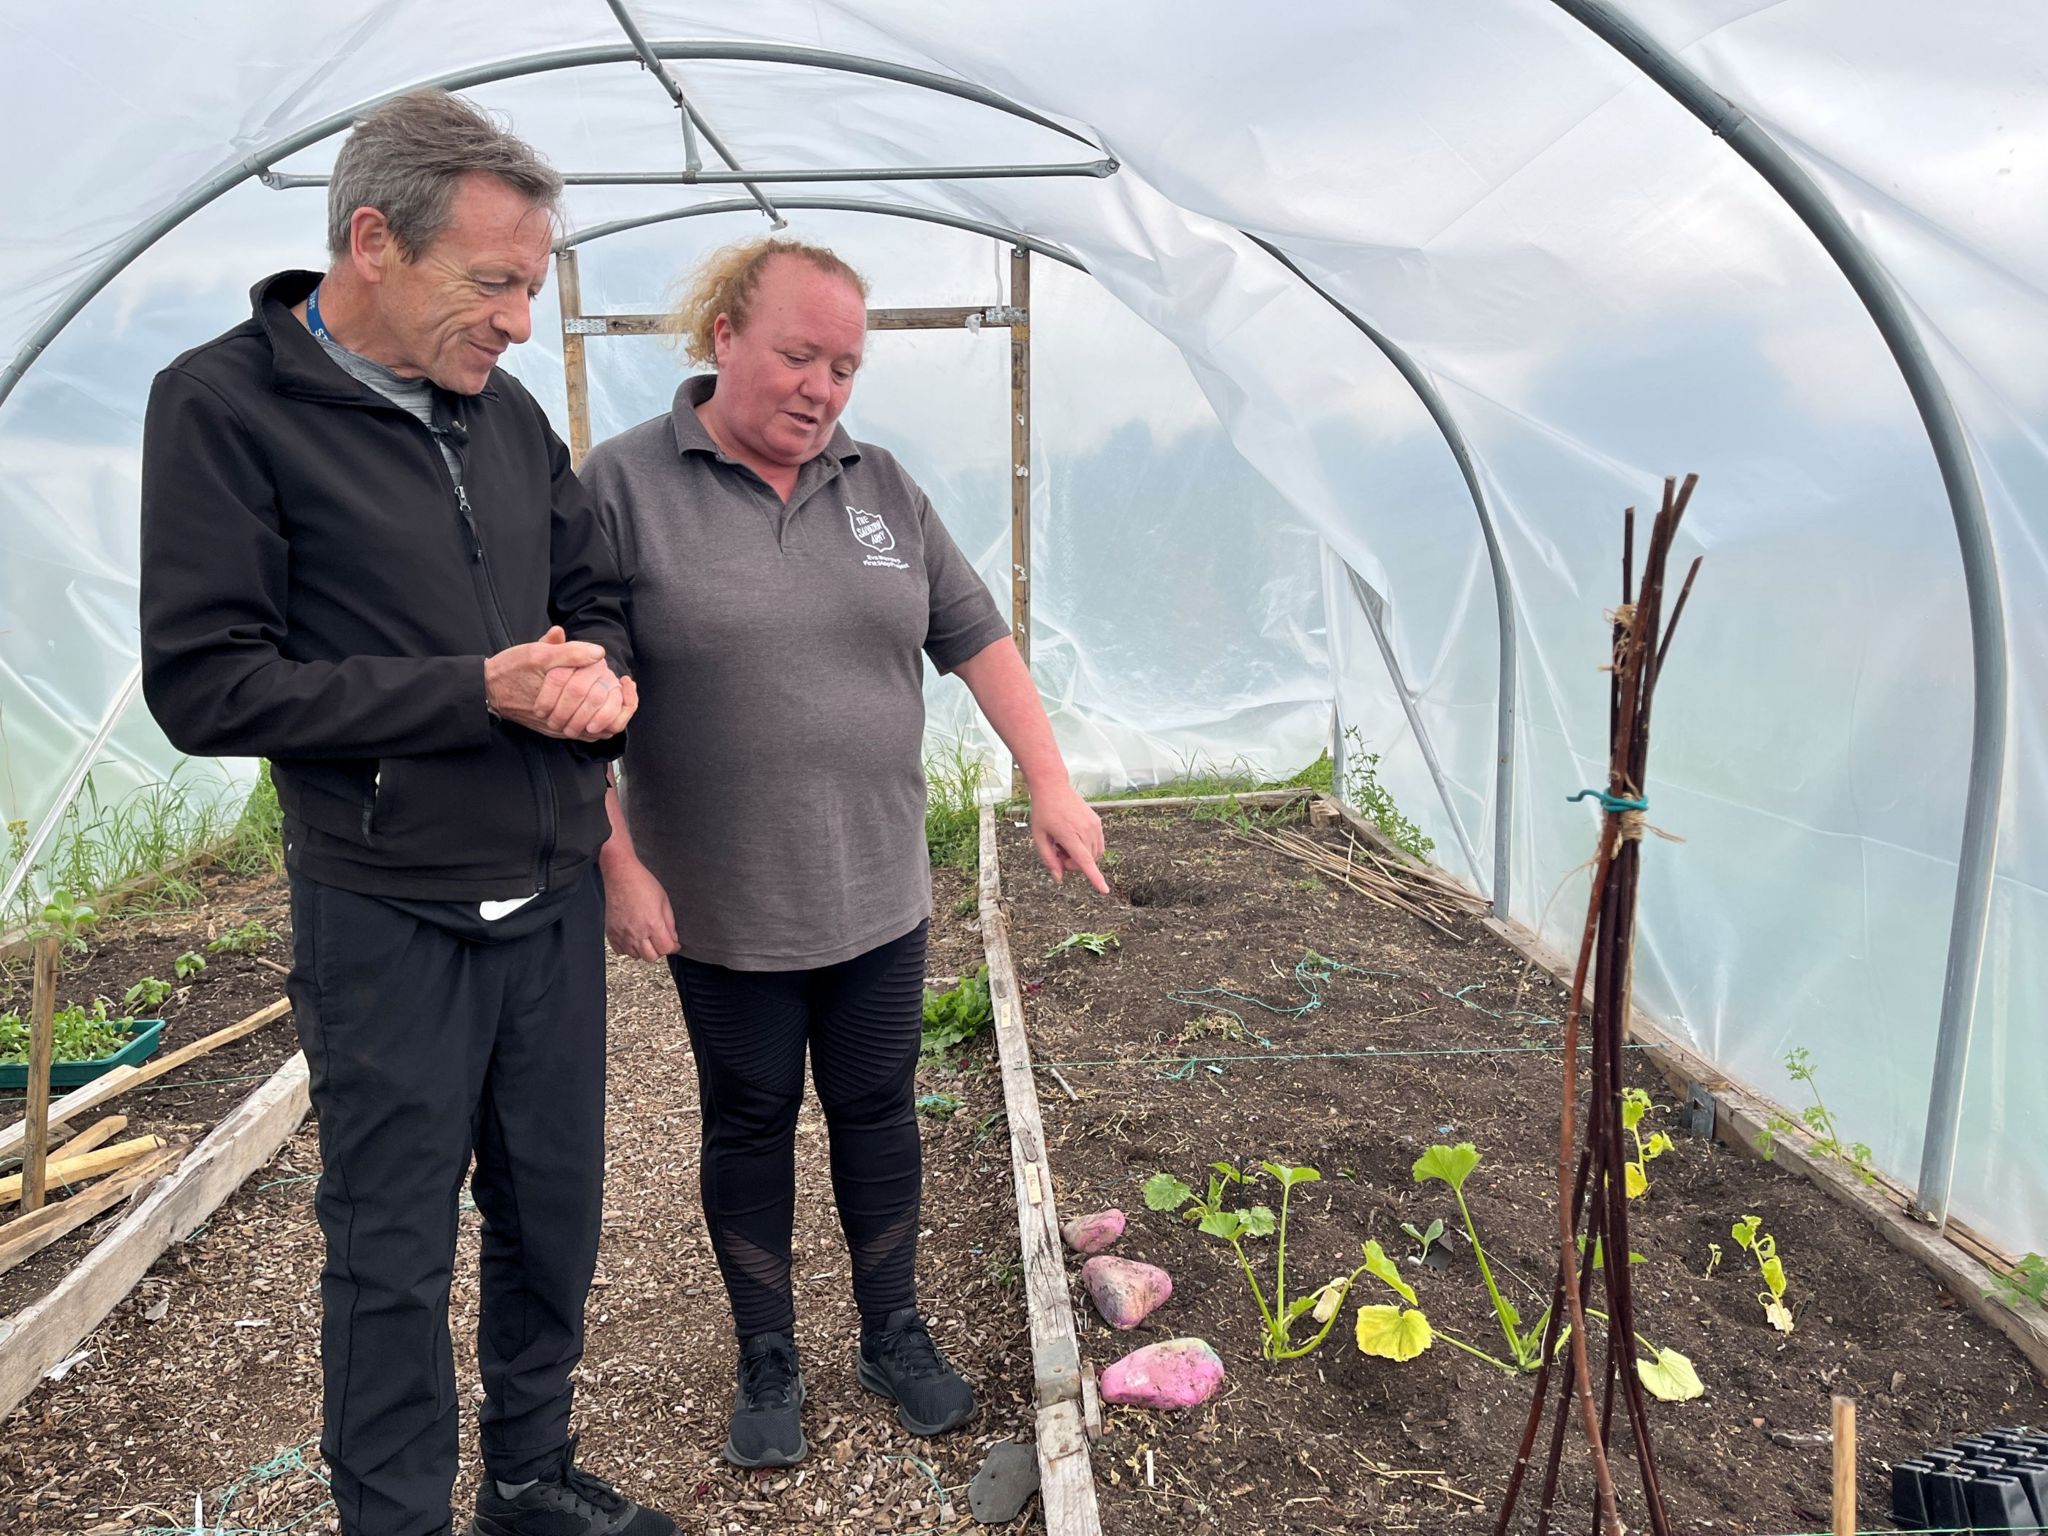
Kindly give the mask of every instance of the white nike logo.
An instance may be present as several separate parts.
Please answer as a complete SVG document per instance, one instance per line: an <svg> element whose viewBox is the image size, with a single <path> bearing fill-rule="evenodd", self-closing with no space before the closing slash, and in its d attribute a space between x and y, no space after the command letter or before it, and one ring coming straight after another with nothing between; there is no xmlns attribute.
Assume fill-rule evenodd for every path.
<svg viewBox="0 0 2048 1536"><path fill-rule="evenodd" d="M484 900L479 903L480 916L487 922L494 922L511 913L535 899L538 893L534 893L519 898L507 900Z"/></svg>

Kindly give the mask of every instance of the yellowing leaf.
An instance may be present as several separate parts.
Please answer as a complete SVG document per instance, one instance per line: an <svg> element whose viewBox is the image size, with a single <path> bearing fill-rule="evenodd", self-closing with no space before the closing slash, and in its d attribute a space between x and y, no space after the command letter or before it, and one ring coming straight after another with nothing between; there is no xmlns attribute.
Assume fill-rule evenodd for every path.
<svg viewBox="0 0 2048 1536"><path fill-rule="evenodd" d="M1423 1312L1392 1305L1367 1305L1359 1308L1355 1335L1358 1348L1365 1354L1398 1362L1412 1359L1430 1347L1435 1337Z"/></svg>
<svg viewBox="0 0 2048 1536"><path fill-rule="evenodd" d="M1342 1304L1349 1287L1348 1279L1338 1279L1327 1284L1314 1295L1313 1319L1319 1324L1329 1322Z"/></svg>
<svg viewBox="0 0 2048 1536"><path fill-rule="evenodd" d="M1669 1349L1658 1349L1654 1360L1637 1359L1636 1366L1638 1375L1646 1390L1661 1401L1676 1402L1691 1400L1702 1395L1704 1388L1689 1358L1680 1352Z"/></svg>
<svg viewBox="0 0 2048 1536"><path fill-rule="evenodd" d="M1638 1198L1645 1194L1649 1186L1647 1178L1642 1169L1634 1161L1624 1164L1625 1185L1627 1198L1632 1199Z"/></svg>
<svg viewBox="0 0 2048 1536"><path fill-rule="evenodd" d="M1398 1269L1376 1240L1370 1240L1363 1246L1367 1270L1394 1290L1411 1306L1417 1302L1416 1293L1400 1274Z"/></svg>
<svg viewBox="0 0 2048 1536"><path fill-rule="evenodd" d="M1631 1088L1624 1091L1621 1100L1621 1118L1624 1129L1633 1129L1641 1122L1651 1103L1649 1096L1643 1089Z"/></svg>
<svg viewBox="0 0 2048 1536"><path fill-rule="evenodd" d="M1658 1131L1651 1137L1644 1147L1643 1156L1645 1161L1653 1159L1667 1152L1674 1150L1675 1144L1667 1134Z"/></svg>
<svg viewBox="0 0 2048 1536"><path fill-rule="evenodd" d="M1790 1333L1794 1327L1792 1315L1788 1308L1780 1301L1770 1300L1764 1304L1767 1318L1772 1327L1783 1333Z"/></svg>
<svg viewBox="0 0 2048 1536"><path fill-rule="evenodd" d="M1760 1271L1765 1282L1774 1298L1782 1298L1786 1288L1786 1279L1782 1261L1773 1256L1763 1260L1760 1266Z"/></svg>

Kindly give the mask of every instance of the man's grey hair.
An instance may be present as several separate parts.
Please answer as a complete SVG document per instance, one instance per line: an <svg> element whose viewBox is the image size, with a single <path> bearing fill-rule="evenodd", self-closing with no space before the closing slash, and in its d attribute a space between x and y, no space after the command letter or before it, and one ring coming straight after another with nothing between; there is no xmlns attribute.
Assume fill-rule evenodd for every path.
<svg viewBox="0 0 2048 1536"><path fill-rule="evenodd" d="M394 98L358 121L339 153L329 184L328 237L330 256L338 260L350 252L352 215L358 208L371 207L382 213L405 259L415 259L447 226L454 196L463 177L479 173L499 179L554 217L562 194L562 179L533 148L501 127L487 112L463 98L438 90L422 90Z"/></svg>

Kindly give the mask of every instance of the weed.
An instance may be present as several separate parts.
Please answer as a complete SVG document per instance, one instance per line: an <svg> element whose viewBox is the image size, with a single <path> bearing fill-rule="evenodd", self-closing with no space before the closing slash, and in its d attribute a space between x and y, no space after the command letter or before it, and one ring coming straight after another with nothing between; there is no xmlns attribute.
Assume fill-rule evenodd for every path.
<svg viewBox="0 0 2048 1536"><path fill-rule="evenodd" d="M1833 1158L1848 1165L1865 1184L1876 1184L1877 1175L1870 1165L1873 1150L1864 1143L1845 1143L1841 1140L1835 1120L1821 1098L1810 1053L1802 1048L1792 1050L1785 1059L1786 1069L1793 1080L1804 1084L1814 1100L1796 1120L1780 1115L1774 1116L1759 1137L1760 1150L1767 1161L1774 1156L1776 1136L1787 1130L1805 1130L1813 1139L1814 1155Z"/></svg>
<svg viewBox="0 0 2048 1536"><path fill-rule="evenodd" d="M124 996L124 1005L131 1008L158 1009L171 995L175 989L172 983L153 977L145 977L129 988Z"/></svg>
<svg viewBox="0 0 2048 1536"><path fill-rule="evenodd" d="M2048 1257L2030 1251L2014 1264L2011 1270L1994 1274L1994 1287L1982 1293L1987 1297L1997 1299L2016 1311L2020 1300L2030 1301L2037 1307L2048 1306Z"/></svg>
<svg viewBox="0 0 2048 1536"><path fill-rule="evenodd" d="M174 973L178 980L184 981L190 980L207 970L207 960L196 951L188 951L179 955L174 962Z"/></svg>
<svg viewBox="0 0 2048 1536"><path fill-rule="evenodd" d="M966 871L977 870L979 858L979 795L987 772L982 759L970 753L964 739L958 739L926 759L924 766L927 788L925 824L929 858L933 867L951 867Z"/></svg>
<svg viewBox="0 0 2048 1536"><path fill-rule="evenodd" d="M970 891L952 904L951 913L954 918L962 919L974 916L978 909L978 895Z"/></svg>
<svg viewBox="0 0 2048 1536"><path fill-rule="evenodd" d="M1632 1087L1624 1090L1621 1103L1622 1124L1633 1140L1637 1156L1624 1164L1626 1195L1631 1200L1647 1193L1649 1186L1646 1170L1646 1163L1675 1148L1671 1138L1663 1132L1655 1132L1646 1143L1640 1132L1640 1124L1652 1105L1649 1094L1644 1090Z"/></svg>
<svg viewBox="0 0 2048 1536"><path fill-rule="evenodd" d="M1048 950L1042 958L1048 960L1070 951L1079 950L1098 957L1104 955L1110 947L1121 947L1114 932L1077 932L1071 933Z"/></svg>
<svg viewBox="0 0 2048 1536"><path fill-rule="evenodd" d="M1013 1255L1001 1258L991 1255L986 1260L990 1281L998 1288L1005 1291L1014 1289L1021 1284L1024 1272L1021 1257Z"/></svg>
<svg viewBox="0 0 2048 1536"><path fill-rule="evenodd" d="M111 1054L127 1043L133 1019L109 1018L105 999L98 1000L90 1010L79 1004L53 1013L53 1061L65 1062L92 1061ZM29 1026L20 1013L0 1013L0 1063L17 1064L26 1063L29 1055Z"/></svg>
<svg viewBox="0 0 2048 1536"><path fill-rule="evenodd" d="M958 1098L948 1093L937 1092L919 1096L915 1101L915 1108L918 1113L929 1118L944 1120L950 1119L962 1106Z"/></svg>
<svg viewBox="0 0 2048 1536"><path fill-rule="evenodd" d="M1732 1226L1731 1234L1735 1242L1754 1256L1766 1289L1756 1296L1771 1326L1783 1333L1792 1332L1794 1325L1793 1317L1783 1300L1787 1287L1787 1278L1782 1261L1778 1256L1774 1237L1762 1231L1760 1217L1748 1214Z"/></svg>
<svg viewBox="0 0 2048 1536"><path fill-rule="evenodd" d="M238 954L251 953L264 947L280 937L259 921L250 920L227 930L206 944L207 952L217 954L223 953Z"/></svg>
<svg viewBox="0 0 2048 1536"><path fill-rule="evenodd" d="M1434 849L1434 841L1424 835L1418 825L1404 816L1377 777L1380 754L1364 752L1363 738L1355 726L1344 732L1349 748L1346 753L1342 798L1369 818L1392 843L1419 860L1425 860Z"/></svg>
<svg viewBox="0 0 2048 1536"><path fill-rule="evenodd" d="M1709 1242L1710 1258L1702 1277L1709 1280L1723 1259L1723 1250L1720 1244L1716 1242Z"/></svg>
<svg viewBox="0 0 2048 1536"><path fill-rule="evenodd" d="M88 947L82 931L100 921L98 915L92 906L76 900L68 889L54 892L39 914L39 933L60 938L66 949L82 954Z"/></svg>
<svg viewBox="0 0 2048 1536"><path fill-rule="evenodd" d="M1443 1221L1438 1218L1432 1220L1427 1229L1419 1230L1411 1223L1403 1222L1400 1229L1419 1245L1415 1260L1418 1265L1425 1262L1433 1246L1442 1238L1445 1228Z"/></svg>
<svg viewBox="0 0 2048 1536"><path fill-rule="evenodd" d="M941 993L925 992L920 1052L927 1057L938 1057L978 1035L993 1022L993 1008L988 983L987 966L983 965L973 973L962 977L953 988Z"/></svg>

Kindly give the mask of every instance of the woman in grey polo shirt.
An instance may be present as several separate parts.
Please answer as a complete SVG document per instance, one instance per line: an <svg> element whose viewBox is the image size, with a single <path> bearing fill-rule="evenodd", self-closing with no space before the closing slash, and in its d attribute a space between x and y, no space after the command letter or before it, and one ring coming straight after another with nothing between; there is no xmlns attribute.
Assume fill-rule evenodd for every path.
<svg viewBox="0 0 2048 1536"><path fill-rule="evenodd" d="M702 1200L740 1338L739 1380L725 1456L741 1466L789 1465L805 1455L790 1273L795 1128L807 1046L830 1134L832 1174L863 1327L857 1368L862 1385L897 1401L899 1422L916 1435L955 1429L973 1413L973 1395L935 1349L917 1310L914 1273L921 1184L914 1100L930 890L924 823L922 658L963 678L1030 784L1034 840L1054 878L1078 870L1100 890L1101 822L1072 789L1045 713L1001 614L920 489L888 451L853 440L836 424L851 392L866 338L865 284L830 250L766 240L721 250L696 274L678 319L691 359L717 369L683 382L671 410L597 447L582 470L631 586L629 614L641 704L625 757L626 806L610 796L614 835L602 854L611 942L625 955L670 960L698 1066L703 1113Z"/></svg>

